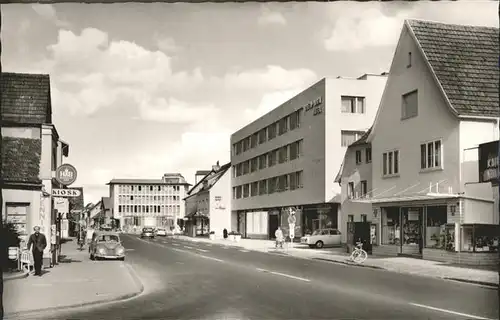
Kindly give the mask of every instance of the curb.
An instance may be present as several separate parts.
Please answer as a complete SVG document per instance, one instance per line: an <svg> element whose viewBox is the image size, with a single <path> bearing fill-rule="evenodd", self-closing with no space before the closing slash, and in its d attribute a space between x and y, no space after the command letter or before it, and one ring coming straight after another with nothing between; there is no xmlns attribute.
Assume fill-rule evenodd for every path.
<svg viewBox="0 0 500 320"><path fill-rule="evenodd" d="M374 269L379 270L388 270L386 268L371 265L359 264L351 262L345 261L334 260L323 258L312 258L312 260L316 260L334 263L357 267Z"/></svg>
<svg viewBox="0 0 500 320"><path fill-rule="evenodd" d="M449 277L441 277L442 279L449 280L466 283L473 284L481 285L496 288L494 289L498 289L499 288L499 284L497 283L482 281L480 281L464 279Z"/></svg>
<svg viewBox="0 0 500 320"><path fill-rule="evenodd" d="M5 277L5 274L3 280L6 281L20 279L27 278L29 275L29 273L24 272L19 275L16 274L15 276L9 276Z"/></svg>
<svg viewBox="0 0 500 320"><path fill-rule="evenodd" d="M135 284L139 289L138 291L131 293L123 294L118 296L107 298L97 301L87 302L64 306L58 307L52 307L36 309L27 311L23 311L12 313L5 314L4 317L5 320L13 319L17 319L19 317L27 318L31 315L34 320L40 313L44 313L52 311L57 312L64 312L70 311L73 309L91 306L97 306L104 305L110 303L119 302L137 297L143 293L145 289L143 285L132 266L127 263L125 265L128 270L129 275L131 276Z"/></svg>

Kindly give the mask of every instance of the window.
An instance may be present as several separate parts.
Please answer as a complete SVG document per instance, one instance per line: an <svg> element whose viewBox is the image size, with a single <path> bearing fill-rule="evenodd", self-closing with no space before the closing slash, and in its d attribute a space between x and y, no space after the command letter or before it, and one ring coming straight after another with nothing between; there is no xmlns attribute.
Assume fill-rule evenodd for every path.
<svg viewBox="0 0 500 320"><path fill-rule="evenodd" d="M236 165L236 176L238 177L242 175L243 173L243 163L240 163Z"/></svg>
<svg viewBox="0 0 500 320"><path fill-rule="evenodd" d="M134 200L134 197L132 196L130 196L130 200Z"/></svg>
<svg viewBox="0 0 500 320"><path fill-rule="evenodd" d="M279 158L279 162L280 164L286 162L288 159L288 146L283 146L285 147L281 147L278 152Z"/></svg>
<svg viewBox="0 0 500 320"><path fill-rule="evenodd" d="M367 215L365 214L361 214L361 222L367 222Z"/></svg>
<svg viewBox="0 0 500 320"><path fill-rule="evenodd" d="M244 186L243 184L243 197L245 198L249 197L249 192L250 186L249 184L245 184Z"/></svg>
<svg viewBox="0 0 500 320"><path fill-rule="evenodd" d="M344 113L357 113L361 114L365 113L365 98L363 97L341 96L341 112Z"/></svg>
<svg viewBox="0 0 500 320"><path fill-rule="evenodd" d="M343 147L347 147L356 141L361 138L364 133L363 131L346 131L342 130L341 133L341 146Z"/></svg>
<svg viewBox="0 0 500 320"><path fill-rule="evenodd" d="M285 117L280 120L279 121L279 135L281 135L287 132L288 130L288 124L289 116Z"/></svg>
<svg viewBox="0 0 500 320"><path fill-rule="evenodd" d="M244 152L248 150L249 150L250 146L250 138L248 137L247 139L246 137L243 141L243 152Z"/></svg>
<svg viewBox="0 0 500 320"><path fill-rule="evenodd" d="M236 199L237 187L233 187L232 190L232 195L233 199Z"/></svg>
<svg viewBox="0 0 500 320"><path fill-rule="evenodd" d="M238 155L242 153L242 145L241 141L240 141L236 143L235 146L235 154Z"/></svg>
<svg viewBox="0 0 500 320"><path fill-rule="evenodd" d="M289 186L288 179L288 175L283 175L278 177L278 190L276 191L280 192L288 190Z"/></svg>
<svg viewBox="0 0 500 320"><path fill-rule="evenodd" d="M243 163L243 175L248 174L249 172L249 162L251 161L246 161L244 162Z"/></svg>
<svg viewBox="0 0 500 320"><path fill-rule="evenodd" d="M354 182L349 182L348 185L348 198L352 199L353 197L354 199Z"/></svg>
<svg viewBox="0 0 500 320"><path fill-rule="evenodd" d="M290 115L290 130L293 130L300 127L301 121L301 117L302 109L299 109Z"/></svg>
<svg viewBox="0 0 500 320"><path fill-rule="evenodd" d="M298 188L302 188L303 186L303 171L299 171L294 174L296 174L296 178L297 186Z"/></svg>
<svg viewBox="0 0 500 320"><path fill-rule="evenodd" d="M268 133L268 140L270 140L274 139L277 135L277 123L274 123L269 126L267 131Z"/></svg>
<svg viewBox="0 0 500 320"><path fill-rule="evenodd" d="M354 222L354 215L350 214L348 216L348 222Z"/></svg>
<svg viewBox="0 0 500 320"><path fill-rule="evenodd" d="M361 186L361 196L365 197L367 194L367 182L368 181L364 180L363 181L362 180L360 184Z"/></svg>
<svg viewBox="0 0 500 320"><path fill-rule="evenodd" d="M356 156L356 164L360 164L362 161L362 157L361 150L357 150L355 154Z"/></svg>
<svg viewBox="0 0 500 320"><path fill-rule="evenodd" d="M441 143L440 139L435 141L426 143L420 145L421 159L421 169L425 169L440 168L442 160L441 158L442 154L441 149Z"/></svg>
<svg viewBox="0 0 500 320"><path fill-rule="evenodd" d="M250 139L250 148L255 148L257 146L258 142L258 133L256 133L252 135Z"/></svg>
<svg viewBox="0 0 500 320"><path fill-rule="evenodd" d="M258 194L258 182L253 182L251 185L251 196L257 196Z"/></svg>
<svg viewBox="0 0 500 320"><path fill-rule="evenodd" d="M261 170L265 168L266 168L267 163L267 159L266 154L259 156L258 159L258 168Z"/></svg>
<svg viewBox="0 0 500 320"><path fill-rule="evenodd" d="M276 177L272 177L274 178L269 179L268 188L268 193L271 194L272 194L277 191L278 187L278 178Z"/></svg>
<svg viewBox="0 0 500 320"><path fill-rule="evenodd" d="M239 199L242 197L242 186L237 186L236 189L236 198Z"/></svg>
<svg viewBox="0 0 500 320"><path fill-rule="evenodd" d="M394 150L389 152L383 153L383 175L395 175L399 173L399 152L398 150Z"/></svg>
<svg viewBox="0 0 500 320"><path fill-rule="evenodd" d="M407 68L410 68L412 65L412 53L410 52L408 52L408 55Z"/></svg>
<svg viewBox="0 0 500 320"><path fill-rule="evenodd" d="M250 168L251 172L253 172L257 171L258 165L258 158L254 158L250 160Z"/></svg>
<svg viewBox="0 0 500 320"><path fill-rule="evenodd" d="M267 132L265 127L264 129L260 130L259 133L259 144L262 144L267 141Z"/></svg>
<svg viewBox="0 0 500 320"><path fill-rule="evenodd" d="M259 181L259 194L262 195L267 194L267 180L263 180Z"/></svg>
<svg viewBox="0 0 500 320"><path fill-rule="evenodd" d="M276 165L277 161L277 150L273 150L268 153L268 167L272 167L272 166Z"/></svg>
<svg viewBox="0 0 500 320"><path fill-rule="evenodd" d="M367 148L366 150L365 148L365 153L366 163L371 163L372 159L372 153L371 148Z"/></svg>
<svg viewBox="0 0 500 320"><path fill-rule="evenodd" d="M402 96L402 113L401 118L404 119L415 117L418 115L418 90L415 90Z"/></svg>
<svg viewBox="0 0 500 320"><path fill-rule="evenodd" d="M303 140L299 140L289 145L290 151L290 160L293 160L299 158L301 154L302 150L302 146Z"/></svg>

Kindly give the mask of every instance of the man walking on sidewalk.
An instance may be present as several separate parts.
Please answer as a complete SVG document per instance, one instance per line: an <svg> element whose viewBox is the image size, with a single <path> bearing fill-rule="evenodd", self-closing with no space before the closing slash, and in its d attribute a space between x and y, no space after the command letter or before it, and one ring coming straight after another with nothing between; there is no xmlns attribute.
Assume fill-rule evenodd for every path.
<svg viewBox="0 0 500 320"><path fill-rule="evenodd" d="M41 270L42 268L43 252L47 245L46 238L44 234L40 233L40 229L39 225L34 227L34 232L29 238L27 245L28 250L30 250L30 247L33 246L32 250L33 256L34 261L35 275L41 276L42 274Z"/></svg>

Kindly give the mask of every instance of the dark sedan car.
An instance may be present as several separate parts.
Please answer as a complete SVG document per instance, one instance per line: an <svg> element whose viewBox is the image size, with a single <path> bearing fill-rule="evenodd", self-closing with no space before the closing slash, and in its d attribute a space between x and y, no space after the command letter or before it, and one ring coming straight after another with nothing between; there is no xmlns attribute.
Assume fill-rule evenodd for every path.
<svg viewBox="0 0 500 320"><path fill-rule="evenodd" d="M155 237L155 233L153 229L154 228L150 228L146 227L147 228L143 228L141 234L141 238L153 238Z"/></svg>

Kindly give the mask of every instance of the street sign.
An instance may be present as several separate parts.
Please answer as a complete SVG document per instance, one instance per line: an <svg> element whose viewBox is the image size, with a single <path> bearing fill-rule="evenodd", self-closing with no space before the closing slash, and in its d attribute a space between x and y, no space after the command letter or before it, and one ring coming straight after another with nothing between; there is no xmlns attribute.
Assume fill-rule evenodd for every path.
<svg viewBox="0 0 500 320"><path fill-rule="evenodd" d="M81 195L81 191L78 189L52 189L52 196L57 197L78 197Z"/></svg>
<svg viewBox="0 0 500 320"><path fill-rule="evenodd" d="M76 181L77 175L77 171L75 167L70 164L63 164L57 168L55 174L55 179L61 184L65 186L68 186L72 184Z"/></svg>
<svg viewBox="0 0 500 320"><path fill-rule="evenodd" d="M295 236L295 223L290 223L289 226L289 235L292 240L293 240L293 239Z"/></svg>

